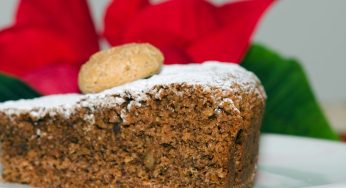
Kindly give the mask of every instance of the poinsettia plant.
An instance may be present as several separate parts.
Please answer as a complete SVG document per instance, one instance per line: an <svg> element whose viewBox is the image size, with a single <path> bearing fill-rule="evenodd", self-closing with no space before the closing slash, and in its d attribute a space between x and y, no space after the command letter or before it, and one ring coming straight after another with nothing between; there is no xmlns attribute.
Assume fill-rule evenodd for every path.
<svg viewBox="0 0 346 188"><path fill-rule="evenodd" d="M37 97L39 92L44 95L48 94L78 92L77 81L77 76L79 68L91 55L100 49L99 40L103 38L107 40L110 45L118 45L131 42L148 42L160 48L165 56L165 64L183 64L193 62L199 63L208 60L215 60L238 63L257 74L262 81L269 97L265 116L262 131L308 136L332 139L337 139L336 134L332 131L311 90L303 70L296 61L283 58L273 51L258 45L251 45L251 36L261 16L274 0L260 0L232 1L221 6L217 6L205 0L170 0L152 4L149 0L112 0L105 12L104 31L100 34L96 32L86 0L63 1L59 0L46 1L42 0L22 0L19 4L14 25L0 32L0 69L5 75L0 76L0 100ZM21 81L17 80L13 77L18 77ZM27 87L24 82L33 88Z"/></svg>

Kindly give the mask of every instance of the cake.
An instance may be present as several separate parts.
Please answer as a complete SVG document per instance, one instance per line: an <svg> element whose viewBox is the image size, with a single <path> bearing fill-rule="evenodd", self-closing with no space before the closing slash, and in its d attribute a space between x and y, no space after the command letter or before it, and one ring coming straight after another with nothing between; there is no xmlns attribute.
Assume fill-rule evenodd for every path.
<svg viewBox="0 0 346 188"><path fill-rule="evenodd" d="M0 104L0 134L2 175L3 181L27 184L37 187L237 187L251 187L254 181L258 151L261 120L265 104L265 93L257 77L239 66L234 64L210 61L202 64L176 65L166 65L159 74L146 79L139 80L94 94L71 94L47 96L29 100L10 101Z"/></svg>

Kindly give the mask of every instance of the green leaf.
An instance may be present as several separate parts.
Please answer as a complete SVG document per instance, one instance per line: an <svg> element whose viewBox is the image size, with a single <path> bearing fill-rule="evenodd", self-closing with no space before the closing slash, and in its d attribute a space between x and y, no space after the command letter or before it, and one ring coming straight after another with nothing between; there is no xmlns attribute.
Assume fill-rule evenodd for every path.
<svg viewBox="0 0 346 188"><path fill-rule="evenodd" d="M315 97L302 67L296 60L282 57L277 53L260 45L254 44L249 50L241 65L245 68L255 73L259 78L264 86L268 97L267 101L266 110L263 121L262 128L262 132L295 135L336 140L340 139L332 129L320 107Z"/></svg>
<svg viewBox="0 0 346 188"><path fill-rule="evenodd" d="M35 91L31 88L21 81L11 76L6 75L4 74L0 74L0 102L3 102L9 100L27 99L32 98L39 97L40 95L39 93Z"/></svg>

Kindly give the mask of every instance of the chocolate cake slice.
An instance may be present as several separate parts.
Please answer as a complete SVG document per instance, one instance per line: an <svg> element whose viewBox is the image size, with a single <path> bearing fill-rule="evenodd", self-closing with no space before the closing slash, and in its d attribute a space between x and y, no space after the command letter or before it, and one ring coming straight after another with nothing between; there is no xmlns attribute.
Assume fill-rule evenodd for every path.
<svg viewBox="0 0 346 188"><path fill-rule="evenodd" d="M100 93L83 95L75 94L48 96L30 100L11 101L0 104L0 133L2 177L5 181L27 184L38 187L249 187L253 184L258 153L259 131L265 104L265 93L259 81L254 74L245 70L238 65L214 62L207 62L203 64L177 65L164 66L160 74L107 90Z"/></svg>

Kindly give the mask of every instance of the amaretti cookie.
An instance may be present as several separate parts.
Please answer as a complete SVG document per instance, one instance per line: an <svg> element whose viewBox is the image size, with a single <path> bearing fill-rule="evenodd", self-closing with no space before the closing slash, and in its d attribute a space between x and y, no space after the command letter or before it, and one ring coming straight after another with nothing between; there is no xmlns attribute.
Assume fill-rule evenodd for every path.
<svg viewBox="0 0 346 188"><path fill-rule="evenodd" d="M78 79L78 83L81 91L84 93L94 93L103 91L103 90L112 88L116 86L140 79L152 76L154 74L159 72L164 61L164 57L162 53L159 49L148 43L129 43L101 51L94 54L90 58L81 68Z"/></svg>
<svg viewBox="0 0 346 188"><path fill-rule="evenodd" d="M164 66L159 74L146 79L139 80L98 93L85 95L75 94L48 96L30 100L11 101L0 104L0 130L2 177L5 181L27 184L38 187L179 187L250 187L253 183L256 169L261 121L265 103L265 92L255 75L234 64L214 62L206 62L202 64L176 65Z"/></svg>

